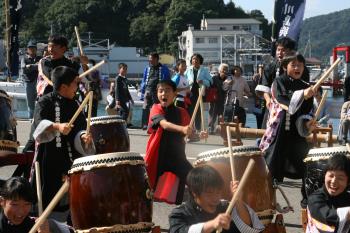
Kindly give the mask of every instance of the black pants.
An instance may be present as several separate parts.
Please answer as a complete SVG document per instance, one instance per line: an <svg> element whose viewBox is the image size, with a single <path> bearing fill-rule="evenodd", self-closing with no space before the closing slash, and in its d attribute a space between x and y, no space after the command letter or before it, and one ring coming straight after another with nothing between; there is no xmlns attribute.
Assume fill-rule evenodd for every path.
<svg viewBox="0 0 350 233"><path fill-rule="evenodd" d="M215 103L210 103L209 110L209 122L208 124L210 132L214 132L215 130L215 126L218 116L222 115L223 113L223 104L221 103L213 102Z"/></svg>
<svg viewBox="0 0 350 233"><path fill-rule="evenodd" d="M159 103L156 91L155 93L150 93L152 92L147 90L145 93L144 97L144 101L142 115L142 127L148 125L150 110L154 103Z"/></svg>
<svg viewBox="0 0 350 233"><path fill-rule="evenodd" d="M190 98L191 102L190 106L188 108L189 116L190 114L191 118L194 112L194 109L198 99L198 96L192 95ZM195 120L194 129L199 130L201 129L201 119L200 110L198 107L198 109Z"/></svg>

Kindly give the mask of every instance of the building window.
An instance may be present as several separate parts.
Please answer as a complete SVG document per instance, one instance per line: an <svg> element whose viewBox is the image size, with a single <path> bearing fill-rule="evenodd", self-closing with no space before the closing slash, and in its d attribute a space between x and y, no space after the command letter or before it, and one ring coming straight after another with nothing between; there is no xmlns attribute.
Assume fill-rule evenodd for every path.
<svg viewBox="0 0 350 233"><path fill-rule="evenodd" d="M233 30L240 30L240 27L236 25L234 27L233 25Z"/></svg>
<svg viewBox="0 0 350 233"><path fill-rule="evenodd" d="M249 25L244 25L242 29L245 31L251 31L251 26Z"/></svg>
<svg viewBox="0 0 350 233"><path fill-rule="evenodd" d="M210 37L208 38L209 44L217 44L218 42L218 38L216 37Z"/></svg>
<svg viewBox="0 0 350 233"><path fill-rule="evenodd" d="M219 30L226 30L226 27L219 27Z"/></svg>
<svg viewBox="0 0 350 233"><path fill-rule="evenodd" d="M205 43L205 39L203 38L195 38L195 40L196 44L200 44Z"/></svg>

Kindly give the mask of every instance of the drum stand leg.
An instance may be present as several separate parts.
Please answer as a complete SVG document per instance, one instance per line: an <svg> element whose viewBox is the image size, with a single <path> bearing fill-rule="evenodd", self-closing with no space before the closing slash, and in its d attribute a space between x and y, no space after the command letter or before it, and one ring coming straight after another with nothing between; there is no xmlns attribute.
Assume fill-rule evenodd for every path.
<svg viewBox="0 0 350 233"><path fill-rule="evenodd" d="M231 146L239 146L243 145L241 138L240 131L240 124L237 117L235 117L234 122L230 122L228 123L223 121L223 116L220 120L221 134L222 139L223 137L223 145L227 147L228 145L226 129L227 126L234 127L236 128L236 132L237 132L234 136L236 140L232 140L231 144L233 145Z"/></svg>

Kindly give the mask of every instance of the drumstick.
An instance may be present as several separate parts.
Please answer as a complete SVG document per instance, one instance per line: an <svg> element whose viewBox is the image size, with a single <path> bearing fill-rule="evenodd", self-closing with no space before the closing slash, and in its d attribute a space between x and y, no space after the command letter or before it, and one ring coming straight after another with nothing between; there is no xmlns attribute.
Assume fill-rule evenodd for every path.
<svg viewBox="0 0 350 233"><path fill-rule="evenodd" d="M229 150L230 156L230 163L231 171L232 181L236 180L235 177L236 177L234 169L233 160L232 142L231 139L232 138L231 133L230 126L227 126L226 128L227 134L227 138Z"/></svg>
<svg viewBox="0 0 350 233"><path fill-rule="evenodd" d="M90 96L89 101L88 110L88 114L87 125L86 134L89 134L90 128L91 117L92 109L93 95L93 91L90 91L89 94L89 98Z"/></svg>
<svg viewBox="0 0 350 233"><path fill-rule="evenodd" d="M71 127L74 122L79 115L80 113L83 109L89 100L91 93L90 91L83 101L76 112L75 113L71 119L68 124L68 127Z"/></svg>
<svg viewBox="0 0 350 233"><path fill-rule="evenodd" d="M332 65L322 76L313 87L313 91L315 92L323 82L329 75L333 70L339 63L341 60L339 57Z"/></svg>
<svg viewBox="0 0 350 233"><path fill-rule="evenodd" d="M57 204L61 199L66 192L67 192L69 188L69 183L67 179L63 184L60 189L49 204L41 216L37 219L35 224L34 225L31 229L29 233L36 233L38 229L44 222Z"/></svg>
<svg viewBox="0 0 350 233"><path fill-rule="evenodd" d="M81 42L79 33L78 28L76 25L75 27L74 27L77 40L78 46L80 51L80 55L83 56L84 54Z"/></svg>
<svg viewBox="0 0 350 233"><path fill-rule="evenodd" d="M89 74L93 71L100 67L101 66L105 63L107 62L104 60L101 61L86 71L79 75L79 78L81 78Z"/></svg>
<svg viewBox="0 0 350 233"><path fill-rule="evenodd" d="M203 132L205 131L204 116L204 106L202 96L197 97L200 99L200 105L201 121L201 131ZM205 143L207 143L207 138L205 138ZM204 86L201 88L205 88Z"/></svg>
<svg viewBox="0 0 350 233"><path fill-rule="evenodd" d="M199 97L201 97L203 95L204 89L205 88L201 88L197 101L195 107L190 121L189 126L192 127L195 120L196 115L199 107L200 102L200 98ZM187 135L186 138L187 140Z"/></svg>
<svg viewBox="0 0 350 233"><path fill-rule="evenodd" d="M36 161L35 164L36 181L37 198L38 200L38 216L40 216L41 215L43 211L42 198L41 186L40 171L40 166L38 161Z"/></svg>
<svg viewBox="0 0 350 233"><path fill-rule="evenodd" d="M315 114L314 119L317 120L325 103L327 96L327 91L326 89L322 96L322 98L318 107Z"/></svg>
<svg viewBox="0 0 350 233"><path fill-rule="evenodd" d="M245 170L240 182L239 183L237 190L234 194L225 213L228 214L230 214L237 201L238 201L241 195L241 193L246 184L248 180L248 178L255 164L255 161L252 159L250 159L248 164ZM222 230L221 226L219 229L217 229L216 233L220 233Z"/></svg>

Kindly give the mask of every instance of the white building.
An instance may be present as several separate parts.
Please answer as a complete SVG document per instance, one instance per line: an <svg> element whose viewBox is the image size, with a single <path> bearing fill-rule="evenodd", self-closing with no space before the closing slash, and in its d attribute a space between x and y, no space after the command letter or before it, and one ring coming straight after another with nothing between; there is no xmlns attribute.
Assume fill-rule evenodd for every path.
<svg viewBox="0 0 350 233"><path fill-rule="evenodd" d="M257 20L249 18L243 19L207 19L203 17L200 30L195 30L193 26L189 25L188 30L183 32L178 38L179 44L179 58L185 59L189 65L190 63L190 57L195 53L201 54L204 58L204 64L219 64L223 62L233 65L240 65L247 74L253 73L253 70L257 64L261 63L265 56L269 56L269 51L270 47L268 41L262 38L262 31L260 27L261 22Z"/></svg>

